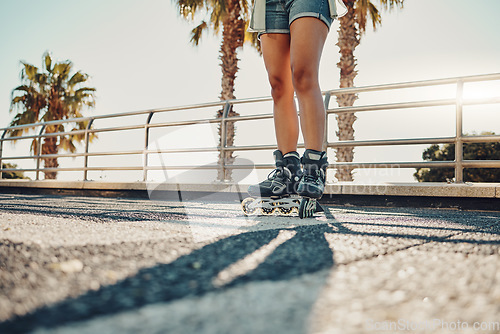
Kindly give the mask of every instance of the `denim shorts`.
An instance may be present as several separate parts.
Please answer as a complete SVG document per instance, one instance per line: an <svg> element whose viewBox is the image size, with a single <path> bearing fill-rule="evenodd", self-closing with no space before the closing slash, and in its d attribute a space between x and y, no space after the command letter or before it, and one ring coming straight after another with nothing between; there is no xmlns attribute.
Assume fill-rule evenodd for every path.
<svg viewBox="0 0 500 334"><path fill-rule="evenodd" d="M265 33L290 33L290 26L294 20L303 17L314 17L319 19L327 25L329 30L333 20L331 17L328 0L266 0L266 29Z"/></svg>

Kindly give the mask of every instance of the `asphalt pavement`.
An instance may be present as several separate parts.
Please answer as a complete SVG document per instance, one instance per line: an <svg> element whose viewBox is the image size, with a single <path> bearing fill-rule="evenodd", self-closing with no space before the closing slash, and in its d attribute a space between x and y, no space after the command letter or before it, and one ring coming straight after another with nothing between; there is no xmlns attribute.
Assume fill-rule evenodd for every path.
<svg viewBox="0 0 500 334"><path fill-rule="evenodd" d="M0 333L300 333L500 333L500 212L349 206L326 206L324 212L310 219L282 216L243 216L237 201L215 202L200 198L186 202L136 199L0 194Z"/></svg>

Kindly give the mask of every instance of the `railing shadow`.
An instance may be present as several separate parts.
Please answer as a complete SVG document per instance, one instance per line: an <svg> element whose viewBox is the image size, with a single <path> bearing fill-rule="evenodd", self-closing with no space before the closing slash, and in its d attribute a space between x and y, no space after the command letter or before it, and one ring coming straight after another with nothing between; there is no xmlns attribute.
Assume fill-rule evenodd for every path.
<svg viewBox="0 0 500 334"><path fill-rule="evenodd" d="M279 236L280 230L275 229L250 232L228 237L205 246L168 264L161 264L151 268L142 269L136 274L113 285L105 286L96 291L90 291L76 298L67 299L57 304L43 307L28 315L15 318L0 324L0 332L13 333L25 333L41 327L51 328L73 322L86 320L96 316L110 315L156 303L170 302L191 296L202 296L211 292L216 292L253 282L289 280L307 274L311 274L330 269L334 266L332 252L323 234L332 231L328 225L299 226L289 230L294 236L274 249L256 269L238 277L220 287L213 283L221 271L267 245ZM323 284L310 287L310 307L316 299L315 295ZM305 323L308 314L303 314Z"/></svg>

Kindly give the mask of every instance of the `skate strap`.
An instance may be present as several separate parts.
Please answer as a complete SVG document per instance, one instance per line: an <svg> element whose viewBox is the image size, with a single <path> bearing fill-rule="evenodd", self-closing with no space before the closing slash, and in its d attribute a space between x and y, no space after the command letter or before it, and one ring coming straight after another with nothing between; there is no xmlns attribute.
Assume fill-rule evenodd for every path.
<svg viewBox="0 0 500 334"><path fill-rule="evenodd" d="M326 152L321 152L307 149L301 159L301 161L304 166L304 168L311 168L312 166L316 166L316 168L320 168L322 169L327 167L328 165L328 160L326 154Z"/></svg>
<svg viewBox="0 0 500 334"><path fill-rule="evenodd" d="M308 149L305 150L303 157L306 159L318 161L324 159L322 158L326 158L326 152L324 151L319 151Z"/></svg>
<svg viewBox="0 0 500 334"><path fill-rule="evenodd" d="M292 157L299 159L300 159L300 157L298 153L299 152L293 151L291 152L289 152L284 155L283 154L283 158L287 158Z"/></svg>

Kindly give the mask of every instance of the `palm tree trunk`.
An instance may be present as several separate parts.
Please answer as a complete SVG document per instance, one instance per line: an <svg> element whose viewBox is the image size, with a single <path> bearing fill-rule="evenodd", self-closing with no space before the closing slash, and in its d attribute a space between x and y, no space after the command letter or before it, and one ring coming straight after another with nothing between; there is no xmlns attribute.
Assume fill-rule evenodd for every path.
<svg viewBox="0 0 500 334"><path fill-rule="evenodd" d="M58 154L57 137L53 136L54 137L45 137L42 146L42 155ZM44 168L55 168L59 167L57 158L44 158ZM45 179L56 179L57 175L57 171L47 171L43 173L45 174ZM47 127L46 133L53 133L58 131L55 129L51 129L51 127Z"/></svg>
<svg viewBox="0 0 500 334"><path fill-rule="evenodd" d="M340 24L338 42L337 44L340 49L341 56L338 65L340 72L340 88L350 87L354 87L354 80L357 75L356 66L356 59L354 55L355 48L359 45L359 33L356 22L354 7L355 0L343 0L348 9L347 14L339 19ZM353 125L356 119L355 113L344 113L337 115L337 119L339 130L337 134L339 141L350 140L354 140L354 130ZM344 147L336 149L337 162L352 162L354 157L354 151L353 147ZM352 168L348 167L338 167L335 177L340 181L353 181ZM339 107L352 106L357 98L357 94L344 94L336 96Z"/></svg>
<svg viewBox="0 0 500 334"><path fill-rule="evenodd" d="M59 120L63 118L62 101L59 93L54 84L51 88L50 93L48 100L48 115L52 115L50 120ZM58 148L57 141L58 137L54 136L49 137L45 137L42 146L42 155L48 154L52 155L58 153ZM55 168L59 167L57 158L44 158L44 168ZM45 173L45 179L56 179L58 173L54 171L43 172ZM48 126L45 131L47 133L53 133L58 132L58 126Z"/></svg>
<svg viewBox="0 0 500 334"><path fill-rule="evenodd" d="M235 99L234 92L234 88L236 76L238 69L237 49L243 45L245 24L241 16L241 8L239 0L231 0L227 2L227 15L223 22L223 37L220 52L221 66L222 70L221 93L220 100L228 100ZM226 146L234 146L235 129L234 122L226 122ZM223 163L229 165L233 163L234 159L232 151L221 151L219 158L219 164ZM219 169L218 176L218 180L231 180L231 170L225 170ZM231 108L227 116L231 117L240 115ZM217 116L222 118L223 110L219 110ZM219 136L222 138L221 128L219 126Z"/></svg>

